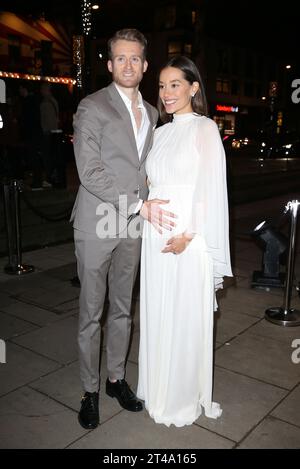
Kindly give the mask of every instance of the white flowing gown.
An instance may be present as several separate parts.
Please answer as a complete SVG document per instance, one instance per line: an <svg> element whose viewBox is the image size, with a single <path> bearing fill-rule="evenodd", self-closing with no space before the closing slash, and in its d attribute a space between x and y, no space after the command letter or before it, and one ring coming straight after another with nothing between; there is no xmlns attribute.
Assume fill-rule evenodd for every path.
<svg viewBox="0 0 300 469"><path fill-rule="evenodd" d="M200 415L203 406L206 417L217 418L222 414L219 404L212 402L213 336L213 313L216 308L215 289L220 288L225 274L231 276L228 235L228 217L225 155L217 126L211 119L192 113L174 115L173 121L156 130L152 149L147 158L146 168L150 185L149 199L166 199L171 202L161 207L177 214L176 227L171 231L165 230L160 235L148 221L144 225L141 264L139 377L137 395L143 400L150 415L157 423L180 426L192 424ZM169 238L186 230L196 235L181 254L161 253Z"/></svg>

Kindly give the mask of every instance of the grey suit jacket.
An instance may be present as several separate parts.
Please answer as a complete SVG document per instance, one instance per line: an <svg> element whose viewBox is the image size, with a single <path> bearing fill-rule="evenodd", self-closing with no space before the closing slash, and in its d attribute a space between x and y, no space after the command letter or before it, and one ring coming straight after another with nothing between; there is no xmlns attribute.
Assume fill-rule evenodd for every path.
<svg viewBox="0 0 300 469"><path fill-rule="evenodd" d="M138 197L145 200L148 194L145 169L145 161L152 143L153 134L158 118L157 110L145 101L143 102L149 116L150 124L141 159L139 157L129 113L114 84L112 82L108 87L100 90L84 98L79 104L74 120L74 152L80 181L80 185L71 216L74 228L87 233L96 233L96 226L100 216L96 214L97 208L101 203L99 214L106 207L124 220L130 218L138 202ZM127 204L120 203L120 195L122 200L127 196ZM120 232L122 228L117 228L116 233Z"/></svg>

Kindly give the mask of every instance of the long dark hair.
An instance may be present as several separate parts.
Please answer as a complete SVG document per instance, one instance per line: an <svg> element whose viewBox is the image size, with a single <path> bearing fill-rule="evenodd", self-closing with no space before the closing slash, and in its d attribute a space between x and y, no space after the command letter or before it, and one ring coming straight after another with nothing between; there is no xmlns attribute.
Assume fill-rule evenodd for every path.
<svg viewBox="0 0 300 469"><path fill-rule="evenodd" d="M194 81L199 83L199 89L191 100L192 109L196 113L200 115L208 115L207 103L204 88L203 82L199 71L197 67L194 62L187 57L183 56L176 56L169 59L167 63L160 69L160 74L162 70L168 67L173 67L178 69L182 71L185 79L192 85ZM158 108L160 116L162 122L168 122L172 120L172 115L166 113L164 106L159 96L158 101Z"/></svg>

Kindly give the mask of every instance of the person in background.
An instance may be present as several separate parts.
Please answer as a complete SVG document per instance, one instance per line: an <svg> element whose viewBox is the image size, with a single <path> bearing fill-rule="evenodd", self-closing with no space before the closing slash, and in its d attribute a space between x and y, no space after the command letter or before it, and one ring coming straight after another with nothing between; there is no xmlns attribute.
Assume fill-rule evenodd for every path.
<svg viewBox="0 0 300 469"><path fill-rule="evenodd" d="M63 156L61 148L62 131L59 127L59 106L55 97L53 96L50 84L45 82L41 86L40 90L41 94L40 112L41 120L41 125L43 134L42 145L42 156L45 174L45 179L43 182L43 187L50 187L63 184Z"/></svg>
<svg viewBox="0 0 300 469"><path fill-rule="evenodd" d="M21 138L25 145L26 156L25 157L26 163L32 170L32 177L31 186L32 190L42 190L42 179L43 165L41 157L42 134L39 97L30 87L27 83L19 85L19 93L21 97L21 110L19 120L19 125Z"/></svg>

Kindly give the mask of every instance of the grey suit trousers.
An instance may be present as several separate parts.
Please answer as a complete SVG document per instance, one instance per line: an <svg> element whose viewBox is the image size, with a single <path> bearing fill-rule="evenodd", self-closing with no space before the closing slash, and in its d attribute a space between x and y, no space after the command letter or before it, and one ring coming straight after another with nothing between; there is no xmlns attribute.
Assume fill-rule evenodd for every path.
<svg viewBox="0 0 300 469"><path fill-rule="evenodd" d="M109 307L107 319L107 367L109 379L123 379L125 372L125 362L129 344L131 328L131 308L132 290L134 285L140 257L141 238L136 239L130 238L110 238L100 239L95 235L83 232L75 229L74 234L78 274L81 284L79 326L78 336L80 376L84 390L88 392L98 392L100 377L99 367L101 340L101 330L100 321L103 311L104 303L108 284Z"/></svg>

